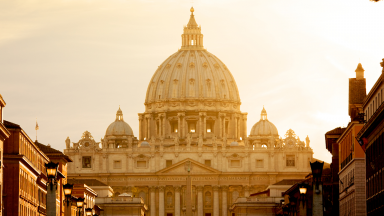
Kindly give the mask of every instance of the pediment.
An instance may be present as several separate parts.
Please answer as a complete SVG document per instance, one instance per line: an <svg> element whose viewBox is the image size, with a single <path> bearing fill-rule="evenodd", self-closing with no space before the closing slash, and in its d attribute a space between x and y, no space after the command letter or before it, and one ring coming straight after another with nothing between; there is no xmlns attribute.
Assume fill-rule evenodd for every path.
<svg viewBox="0 0 384 216"><path fill-rule="evenodd" d="M187 158L171 166L158 171L156 174L186 174L188 173L188 169L190 166L190 172L192 175L195 174L220 174L221 172L211 167L205 165L194 160Z"/></svg>

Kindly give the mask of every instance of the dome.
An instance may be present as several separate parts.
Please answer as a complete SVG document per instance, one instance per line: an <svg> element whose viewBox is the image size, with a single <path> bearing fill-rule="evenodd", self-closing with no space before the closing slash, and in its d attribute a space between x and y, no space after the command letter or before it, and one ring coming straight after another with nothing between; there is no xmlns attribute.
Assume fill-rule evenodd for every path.
<svg viewBox="0 0 384 216"><path fill-rule="evenodd" d="M131 127L123 120L123 114L119 106L119 109L116 114L116 120L108 126L105 136L133 136L133 132Z"/></svg>
<svg viewBox="0 0 384 216"><path fill-rule="evenodd" d="M231 142L230 146L239 146L238 142L234 141L235 142Z"/></svg>
<svg viewBox="0 0 384 216"><path fill-rule="evenodd" d="M150 148L150 144L146 141L143 141L140 146L142 148Z"/></svg>
<svg viewBox="0 0 384 216"><path fill-rule="evenodd" d="M251 136L278 136L278 131L275 125L268 120L267 117L267 113L264 107L261 113L261 117L260 121L255 124L254 125L251 130L250 135Z"/></svg>
<svg viewBox="0 0 384 216"><path fill-rule="evenodd" d="M148 86L145 102L147 104L168 101L181 101L191 99L196 99L200 101L224 101L233 102L239 104L240 98L237 85L234 78L229 70L223 62L216 56L204 49L203 44L203 36L201 33L201 27L197 25L193 13L194 9L191 9L191 16L187 26L184 27L184 33L182 36L182 46L178 51L170 56L162 63L158 67L151 80Z"/></svg>

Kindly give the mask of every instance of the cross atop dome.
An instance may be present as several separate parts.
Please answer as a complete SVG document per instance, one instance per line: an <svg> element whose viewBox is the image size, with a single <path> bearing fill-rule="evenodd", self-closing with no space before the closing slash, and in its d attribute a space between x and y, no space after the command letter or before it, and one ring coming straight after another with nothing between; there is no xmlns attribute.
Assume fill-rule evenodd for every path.
<svg viewBox="0 0 384 216"><path fill-rule="evenodd" d="M267 120L267 113L263 105L263 110L261 112L261 120Z"/></svg>
<svg viewBox="0 0 384 216"><path fill-rule="evenodd" d="M181 49L184 50L200 50L204 49L203 46L203 36L201 33L201 26L198 26L193 13L195 8L191 7L190 11L191 13L189 21L187 25L188 26L184 26L184 31L181 37L182 37L182 45Z"/></svg>
<svg viewBox="0 0 384 216"><path fill-rule="evenodd" d="M120 110L120 105L119 108L116 114L116 121L123 121L123 114L121 108Z"/></svg>

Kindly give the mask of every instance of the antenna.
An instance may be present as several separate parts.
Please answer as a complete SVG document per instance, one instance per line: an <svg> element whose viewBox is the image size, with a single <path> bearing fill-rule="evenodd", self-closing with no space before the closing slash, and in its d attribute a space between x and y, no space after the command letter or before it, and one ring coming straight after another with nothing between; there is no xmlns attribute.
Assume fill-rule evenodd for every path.
<svg viewBox="0 0 384 216"><path fill-rule="evenodd" d="M37 121L37 117L36 119L36 124L35 128L36 132L36 142L37 140L37 131L39 128Z"/></svg>

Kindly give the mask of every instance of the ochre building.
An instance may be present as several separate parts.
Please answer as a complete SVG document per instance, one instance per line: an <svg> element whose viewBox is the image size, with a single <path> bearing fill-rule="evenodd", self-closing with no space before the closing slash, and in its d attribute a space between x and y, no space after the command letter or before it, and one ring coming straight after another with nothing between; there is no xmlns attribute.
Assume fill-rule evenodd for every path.
<svg viewBox="0 0 384 216"><path fill-rule="evenodd" d="M139 114L139 134L136 138L131 128L124 120L122 111L119 107L114 122L109 125L101 142L96 142L88 131L84 132L81 140L72 144L67 137L65 153L74 161L68 164L68 178L85 179L96 179L112 187L116 197L124 192L142 198L148 210L142 214L153 216L176 216L185 215L190 204L195 216L224 216L231 215L230 206L239 197L247 197L252 193L262 191L272 184L284 179L303 179L311 170L308 162L312 160L313 152L309 145L310 141L307 136L306 142L300 140L291 129L281 138L275 125L268 120L266 109L262 109L260 119L251 129L249 135L247 128L247 113L240 111L241 100L239 92L233 75L222 61L204 48L201 27L197 25L192 8L190 19L181 36L182 46L177 52L171 55L158 67L149 83L145 100L145 111ZM188 175L192 181L191 201L187 202L186 195L190 193L186 189ZM124 215L128 208L119 207L114 210L114 215Z"/></svg>

